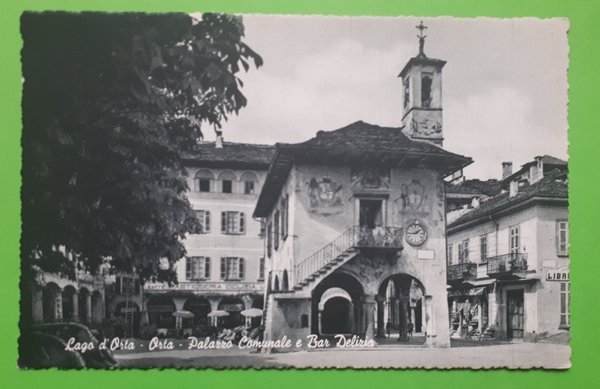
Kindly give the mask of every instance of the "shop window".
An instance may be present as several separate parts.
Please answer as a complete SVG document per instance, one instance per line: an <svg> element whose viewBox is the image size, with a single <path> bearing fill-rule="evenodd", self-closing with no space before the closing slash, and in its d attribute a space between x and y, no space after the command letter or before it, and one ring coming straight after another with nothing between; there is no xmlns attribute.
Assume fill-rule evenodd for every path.
<svg viewBox="0 0 600 389"><path fill-rule="evenodd" d="M560 328L567 329L570 327L570 282L564 282L560 284Z"/></svg>
<svg viewBox="0 0 600 389"><path fill-rule="evenodd" d="M245 271L244 258L234 257L226 257L221 259L221 264L220 275L222 280L240 280L244 279Z"/></svg>
<svg viewBox="0 0 600 389"><path fill-rule="evenodd" d="M568 221L564 220L556 220L556 226L557 254L559 256L568 256L569 241L568 226Z"/></svg>
<svg viewBox="0 0 600 389"><path fill-rule="evenodd" d="M210 258L204 257L195 256L193 257L186 257L186 280L199 280L210 279Z"/></svg>

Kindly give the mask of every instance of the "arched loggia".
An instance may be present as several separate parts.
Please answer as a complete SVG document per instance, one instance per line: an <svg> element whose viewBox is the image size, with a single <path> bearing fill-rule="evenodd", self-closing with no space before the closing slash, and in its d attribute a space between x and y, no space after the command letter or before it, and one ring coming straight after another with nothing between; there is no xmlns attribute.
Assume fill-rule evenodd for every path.
<svg viewBox="0 0 600 389"><path fill-rule="evenodd" d="M378 337L385 337L387 328L391 326L391 332L398 332L398 340L404 341L408 340L408 332L409 322L412 323L413 333L422 332L424 327L423 314L423 297L425 294L425 289L422 283L416 278L407 274L400 273L389 276L381 283L378 291L376 315L377 319L376 324L376 333Z"/></svg>
<svg viewBox="0 0 600 389"><path fill-rule="evenodd" d="M312 297L312 312L311 333L323 336L331 336L337 334L349 334L364 335L366 330L365 319L366 312L364 308L364 291L360 282L352 276L341 272L337 273L334 273L327 277L313 290Z"/></svg>

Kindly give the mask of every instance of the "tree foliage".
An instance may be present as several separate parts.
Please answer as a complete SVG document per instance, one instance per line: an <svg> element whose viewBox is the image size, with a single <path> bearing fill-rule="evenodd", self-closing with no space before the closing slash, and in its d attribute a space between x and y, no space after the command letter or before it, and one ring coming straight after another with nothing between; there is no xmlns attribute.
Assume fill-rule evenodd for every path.
<svg viewBox="0 0 600 389"><path fill-rule="evenodd" d="M180 156L192 151L202 135L201 127L219 127L228 116L239 111L246 103L238 73L243 69L247 71L252 63L257 67L262 64L262 58L243 42L244 28L240 17L221 14L203 14L200 21L185 14L24 13L22 17L21 30L23 38L22 63L24 80L23 99L22 237L21 248L24 271L33 267L74 276L74 262L94 272L108 257L114 269L141 271L145 277L155 274L160 258L167 258L172 263L185 254L181 239L198 227L186 196L187 184Z"/></svg>

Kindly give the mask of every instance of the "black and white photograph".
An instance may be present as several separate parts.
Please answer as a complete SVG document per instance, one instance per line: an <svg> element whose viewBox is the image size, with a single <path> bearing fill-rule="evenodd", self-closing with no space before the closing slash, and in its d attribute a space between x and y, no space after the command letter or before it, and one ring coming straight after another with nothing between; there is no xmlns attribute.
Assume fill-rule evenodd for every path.
<svg viewBox="0 0 600 389"><path fill-rule="evenodd" d="M23 369L132 369L175 368L484 369L567 369L571 368L568 182L568 19L556 18L359 17L200 13L74 13L25 11L21 16L22 112L21 256L19 366Z"/></svg>

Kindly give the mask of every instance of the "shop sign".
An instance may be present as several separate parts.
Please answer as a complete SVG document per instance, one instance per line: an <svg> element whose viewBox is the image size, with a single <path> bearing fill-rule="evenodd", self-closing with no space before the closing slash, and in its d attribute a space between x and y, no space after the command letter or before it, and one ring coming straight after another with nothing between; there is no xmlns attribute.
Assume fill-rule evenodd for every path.
<svg viewBox="0 0 600 389"><path fill-rule="evenodd" d="M546 274L546 280L549 281L569 281L569 277L570 277L569 271L561 270L548 270Z"/></svg>

